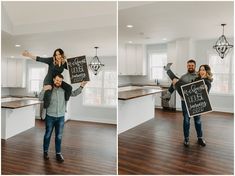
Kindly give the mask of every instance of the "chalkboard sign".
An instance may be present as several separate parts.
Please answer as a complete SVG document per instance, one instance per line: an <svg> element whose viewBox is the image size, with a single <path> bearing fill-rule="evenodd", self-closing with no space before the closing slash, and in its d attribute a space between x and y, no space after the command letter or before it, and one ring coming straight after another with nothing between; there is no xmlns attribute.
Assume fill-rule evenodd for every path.
<svg viewBox="0 0 235 176"><path fill-rule="evenodd" d="M87 66L86 57L84 56L78 56L80 57L68 58L67 60L67 64L69 72L71 83L71 84L78 83L84 81L89 81L89 75Z"/></svg>
<svg viewBox="0 0 235 176"><path fill-rule="evenodd" d="M184 99L186 103L186 107L189 115L190 117L201 114L207 113L212 111L212 108L209 99L206 87L204 80L200 80L181 86L181 87Z"/></svg>

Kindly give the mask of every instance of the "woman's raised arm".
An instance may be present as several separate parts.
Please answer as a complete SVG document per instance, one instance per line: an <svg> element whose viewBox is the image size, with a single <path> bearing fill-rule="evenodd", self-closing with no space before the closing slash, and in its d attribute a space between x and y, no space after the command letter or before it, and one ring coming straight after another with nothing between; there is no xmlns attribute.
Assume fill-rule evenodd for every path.
<svg viewBox="0 0 235 176"><path fill-rule="evenodd" d="M23 56L28 57L32 59L36 60L36 56L35 56L31 53L26 50L22 53Z"/></svg>

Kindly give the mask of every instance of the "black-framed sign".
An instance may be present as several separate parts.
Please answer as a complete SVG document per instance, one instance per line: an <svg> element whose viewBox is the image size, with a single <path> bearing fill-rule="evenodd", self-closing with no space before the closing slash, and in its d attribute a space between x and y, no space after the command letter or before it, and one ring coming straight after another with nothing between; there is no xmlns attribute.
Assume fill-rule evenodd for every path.
<svg viewBox="0 0 235 176"><path fill-rule="evenodd" d="M183 95L188 113L190 117L195 116L201 114L207 113L212 111L212 108L210 103L208 94L204 80L200 80L198 81L197 81L181 86L181 88Z"/></svg>
<svg viewBox="0 0 235 176"><path fill-rule="evenodd" d="M88 81L90 80L89 77L88 69L86 60L86 56L77 56L79 57L69 58L67 60L67 65L69 72L71 83L71 84L83 82L81 81Z"/></svg>

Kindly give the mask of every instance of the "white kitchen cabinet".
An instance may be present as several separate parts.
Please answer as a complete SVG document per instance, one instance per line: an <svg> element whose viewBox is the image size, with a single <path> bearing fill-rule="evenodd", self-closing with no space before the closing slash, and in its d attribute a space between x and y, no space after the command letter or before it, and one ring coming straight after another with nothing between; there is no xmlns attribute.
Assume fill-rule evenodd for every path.
<svg viewBox="0 0 235 176"><path fill-rule="evenodd" d="M16 67L16 60L14 59L7 59L7 87L15 87L17 86L16 81L16 74L17 76Z"/></svg>
<svg viewBox="0 0 235 176"><path fill-rule="evenodd" d="M7 87L7 59L4 57L2 57L1 60L1 87Z"/></svg>
<svg viewBox="0 0 235 176"><path fill-rule="evenodd" d="M127 75L134 75L138 74L136 72L136 61L137 63L136 56L136 50L135 45L126 45L126 57L125 57L126 59Z"/></svg>
<svg viewBox="0 0 235 176"><path fill-rule="evenodd" d="M142 45L137 45L135 46L136 48L136 74L139 75L146 75L146 62L145 51L145 47Z"/></svg>
<svg viewBox="0 0 235 176"><path fill-rule="evenodd" d="M25 60L20 59L16 59L16 74L17 72L16 77L16 87L26 87L26 64Z"/></svg>
<svg viewBox="0 0 235 176"><path fill-rule="evenodd" d="M126 67L125 52L125 46L123 45L119 45L118 50L118 74L121 75L126 75Z"/></svg>
<svg viewBox="0 0 235 176"><path fill-rule="evenodd" d="M25 60L21 59L7 59L7 72L6 70L7 76L6 74L7 82L7 86L4 87L20 87L22 88L26 86L26 72L25 68L26 63Z"/></svg>
<svg viewBox="0 0 235 176"><path fill-rule="evenodd" d="M119 64L119 75L146 75L146 64L145 49L144 45L140 44L126 44L122 46L119 46L119 56L118 60Z"/></svg>

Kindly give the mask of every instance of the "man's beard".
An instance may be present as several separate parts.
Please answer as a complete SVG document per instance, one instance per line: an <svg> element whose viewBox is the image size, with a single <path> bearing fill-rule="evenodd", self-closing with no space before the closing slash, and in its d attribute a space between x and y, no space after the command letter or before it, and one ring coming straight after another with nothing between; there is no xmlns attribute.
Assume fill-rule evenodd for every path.
<svg viewBox="0 0 235 176"><path fill-rule="evenodd" d="M188 69L189 74L190 73L194 73L196 71L193 69Z"/></svg>
<svg viewBox="0 0 235 176"><path fill-rule="evenodd" d="M58 85L54 84L54 87L58 88L62 85Z"/></svg>

